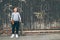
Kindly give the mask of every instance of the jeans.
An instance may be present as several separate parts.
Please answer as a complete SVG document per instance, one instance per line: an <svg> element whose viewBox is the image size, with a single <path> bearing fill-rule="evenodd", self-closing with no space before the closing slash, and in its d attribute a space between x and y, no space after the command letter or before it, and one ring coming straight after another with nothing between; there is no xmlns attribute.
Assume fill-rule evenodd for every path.
<svg viewBox="0 0 60 40"><path fill-rule="evenodd" d="M14 24L12 24L12 34L14 34L15 30L16 27L16 34L18 34L19 28L19 21L14 21Z"/></svg>

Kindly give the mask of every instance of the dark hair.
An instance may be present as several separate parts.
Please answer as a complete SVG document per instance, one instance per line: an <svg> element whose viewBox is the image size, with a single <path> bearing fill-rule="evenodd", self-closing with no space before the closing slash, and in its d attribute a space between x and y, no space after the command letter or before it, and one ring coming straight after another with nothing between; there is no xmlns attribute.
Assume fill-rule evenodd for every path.
<svg viewBox="0 0 60 40"><path fill-rule="evenodd" d="M14 8L17 8L17 13L18 11L18 7L13 7L13 11L14 13Z"/></svg>

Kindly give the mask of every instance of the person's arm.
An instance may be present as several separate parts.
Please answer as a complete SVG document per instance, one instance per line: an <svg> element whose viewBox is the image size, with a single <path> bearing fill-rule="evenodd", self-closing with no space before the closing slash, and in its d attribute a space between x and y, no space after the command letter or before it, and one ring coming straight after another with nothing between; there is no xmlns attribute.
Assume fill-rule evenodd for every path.
<svg viewBox="0 0 60 40"><path fill-rule="evenodd" d="M11 22L13 19L13 12L11 16Z"/></svg>
<svg viewBox="0 0 60 40"><path fill-rule="evenodd" d="M21 17L19 13L19 20L21 23Z"/></svg>
<svg viewBox="0 0 60 40"><path fill-rule="evenodd" d="M11 19L11 24L14 24L13 16L14 17L13 13L12 12Z"/></svg>

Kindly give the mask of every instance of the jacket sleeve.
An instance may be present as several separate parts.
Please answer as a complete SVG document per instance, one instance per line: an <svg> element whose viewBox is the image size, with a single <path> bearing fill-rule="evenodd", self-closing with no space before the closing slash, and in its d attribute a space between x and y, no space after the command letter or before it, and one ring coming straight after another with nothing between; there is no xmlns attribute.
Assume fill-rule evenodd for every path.
<svg viewBox="0 0 60 40"><path fill-rule="evenodd" d="M11 16L11 22L13 19L13 12Z"/></svg>
<svg viewBox="0 0 60 40"><path fill-rule="evenodd" d="M21 23L21 15L19 13L19 20Z"/></svg>

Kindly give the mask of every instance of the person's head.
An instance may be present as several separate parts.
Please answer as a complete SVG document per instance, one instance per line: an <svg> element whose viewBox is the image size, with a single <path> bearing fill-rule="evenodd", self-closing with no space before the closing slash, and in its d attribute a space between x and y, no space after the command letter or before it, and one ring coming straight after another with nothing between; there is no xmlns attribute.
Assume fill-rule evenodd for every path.
<svg viewBox="0 0 60 40"><path fill-rule="evenodd" d="M13 10L15 12L19 11L18 10L17 7L14 7Z"/></svg>

